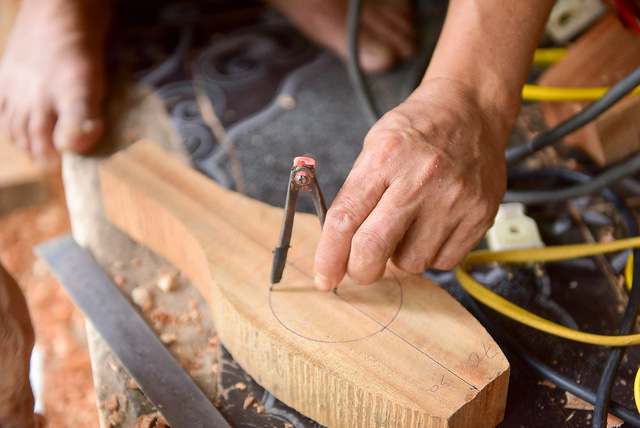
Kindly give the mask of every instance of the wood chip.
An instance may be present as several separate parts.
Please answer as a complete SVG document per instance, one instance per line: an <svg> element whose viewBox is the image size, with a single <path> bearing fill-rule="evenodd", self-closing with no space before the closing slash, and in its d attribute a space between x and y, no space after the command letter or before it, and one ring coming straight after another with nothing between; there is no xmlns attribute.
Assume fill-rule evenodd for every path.
<svg viewBox="0 0 640 428"><path fill-rule="evenodd" d="M100 405L100 409L110 412L116 411L119 407L118 395L119 394L116 393L112 394L112 396L107 399L103 400Z"/></svg>
<svg viewBox="0 0 640 428"><path fill-rule="evenodd" d="M284 423L284 428L292 428L295 426L289 423Z"/></svg>
<svg viewBox="0 0 640 428"><path fill-rule="evenodd" d="M253 396L249 395L245 398L243 405L243 409L248 409L254 403L255 399Z"/></svg>
<svg viewBox="0 0 640 428"><path fill-rule="evenodd" d="M141 259L139 258L133 258L130 262L132 266L137 267L141 266Z"/></svg>
<svg viewBox="0 0 640 428"><path fill-rule="evenodd" d="M255 407L257 408L256 409L257 413L261 414L264 413L265 410L264 406L260 405L259 405Z"/></svg>
<svg viewBox="0 0 640 428"><path fill-rule="evenodd" d="M151 293L145 288L141 286L132 289L131 296L135 304L137 305L145 312L149 311L153 305L153 299Z"/></svg>
<svg viewBox="0 0 640 428"><path fill-rule="evenodd" d="M154 428L156 425L157 415L155 414L146 414L148 415L143 415L137 418L135 422L135 428Z"/></svg>
<svg viewBox="0 0 640 428"><path fill-rule="evenodd" d="M540 382L540 385L548 387L552 389L555 389L556 387L557 386L553 383L547 380L544 380Z"/></svg>
<svg viewBox="0 0 640 428"><path fill-rule="evenodd" d="M129 389L139 389L139 386L135 380L136 379L130 378L127 382L126 387Z"/></svg>
<svg viewBox="0 0 640 428"><path fill-rule="evenodd" d="M107 418L107 423L108 421L109 425L113 427L122 424L124 421L124 413L121 411L116 411L110 413Z"/></svg>
<svg viewBox="0 0 640 428"><path fill-rule="evenodd" d="M621 427L624 423L624 421L610 414L608 414L607 421L607 428L617 428Z"/></svg>
<svg viewBox="0 0 640 428"><path fill-rule="evenodd" d="M234 385L236 389L243 391L247 389L247 385L246 384L242 382L239 382Z"/></svg>
<svg viewBox="0 0 640 428"><path fill-rule="evenodd" d="M592 411L594 408L592 404L590 404L576 396L566 391L566 401L565 408L569 409L580 410L585 410Z"/></svg>
<svg viewBox="0 0 640 428"><path fill-rule="evenodd" d="M171 345L173 343L177 340L177 335L174 333L161 333L159 337L163 344L167 345Z"/></svg>
<svg viewBox="0 0 640 428"><path fill-rule="evenodd" d="M285 94L281 94L277 99L279 106L286 110L292 110L296 105L296 100L291 95Z"/></svg>
<svg viewBox="0 0 640 428"><path fill-rule="evenodd" d="M122 275L116 275L113 279L116 284L121 287L125 284L126 280L126 278Z"/></svg>
<svg viewBox="0 0 640 428"><path fill-rule="evenodd" d="M109 362L109 365L112 371L116 372L116 373L120 371L120 366L113 360Z"/></svg>
<svg viewBox="0 0 640 428"><path fill-rule="evenodd" d="M155 283L158 288L164 292L167 293L177 290L179 285L178 276L177 272L173 271L165 271L156 279Z"/></svg>

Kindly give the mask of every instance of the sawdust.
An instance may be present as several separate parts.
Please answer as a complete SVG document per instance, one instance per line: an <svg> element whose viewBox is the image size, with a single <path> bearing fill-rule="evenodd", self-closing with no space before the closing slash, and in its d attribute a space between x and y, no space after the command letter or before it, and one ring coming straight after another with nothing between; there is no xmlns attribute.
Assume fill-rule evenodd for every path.
<svg viewBox="0 0 640 428"><path fill-rule="evenodd" d="M84 318L61 287L51 276L43 264L37 261L31 250L34 245L70 231L60 171L50 173L49 181L50 200L43 205L12 211L0 217L0 260L17 281L25 294L36 333L36 343L44 355L44 392L42 397L46 415L50 427L61 428L71 427L75 428L98 427L97 408L87 345L84 330Z"/></svg>
<svg viewBox="0 0 640 428"><path fill-rule="evenodd" d="M243 409L248 409L254 403L255 399L253 396L249 395L245 398L243 405Z"/></svg>

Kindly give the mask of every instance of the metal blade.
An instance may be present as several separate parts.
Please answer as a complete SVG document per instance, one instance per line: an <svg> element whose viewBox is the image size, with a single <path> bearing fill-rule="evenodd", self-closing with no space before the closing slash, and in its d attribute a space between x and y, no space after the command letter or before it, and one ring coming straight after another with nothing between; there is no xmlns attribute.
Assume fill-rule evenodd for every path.
<svg viewBox="0 0 640 428"><path fill-rule="evenodd" d="M181 367L118 288L101 269L92 256L77 244L69 234L36 246L34 251L38 257L46 263L53 275L66 290L76 304L93 324L126 370L136 381L142 391L158 409L173 428L218 427L230 427L223 417Z"/></svg>

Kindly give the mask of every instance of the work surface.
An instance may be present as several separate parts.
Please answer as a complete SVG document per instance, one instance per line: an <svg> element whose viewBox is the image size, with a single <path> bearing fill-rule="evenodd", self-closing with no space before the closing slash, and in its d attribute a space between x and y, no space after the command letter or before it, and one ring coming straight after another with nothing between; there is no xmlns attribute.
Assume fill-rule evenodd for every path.
<svg viewBox="0 0 640 428"><path fill-rule="evenodd" d="M128 86L114 92L108 108L111 123L101 153L88 158L70 156L65 159L65 178L75 238L93 252L108 273L119 281L126 293L141 287L151 294L147 313L178 359L213 401L217 399L228 416L242 426L283 426L287 422L297 426L314 426L312 422L285 408L251 381L218 345L217 337L203 301L182 277L177 292L159 292L153 283L167 262L128 240L103 219L98 191L96 164L114 150L116 141L129 143L141 138L148 138L180 151L180 140L184 140L195 167L215 178L218 182L278 206L282 205L292 156L304 154L318 158L320 179L329 200L334 196L359 148L359 143L366 130L352 97L345 96L350 90L339 62L295 42L283 45L298 48L288 51L295 60L280 62L263 70L261 75L244 74L245 80L214 85L210 79L206 85L213 107L233 144L232 149L202 130L207 128L211 118L199 116L191 83L156 81L161 101L149 90ZM510 297L522 304L538 305L541 300L551 300L570 310L581 328L589 328L595 318L601 321L600 331L615 332L618 309L623 301L610 275L594 282L599 265L587 264L566 268L552 265L553 280L550 293L541 296L531 287L513 291ZM589 413L575 408L585 407L558 388L533 376L521 362L512 358L513 366L504 426L588 426ZM102 425L122 419L121 426L133 426L136 417L154 412L89 326L89 332L97 390L104 410L100 412ZM548 363L593 389L607 352L588 346L580 346L516 329L525 344ZM563 242L565 232L558 233L568 216L581 227L585 225L583 213L604 212L597 201L572 208L570 216L563 207L537 213L551 227L545 232L552 242ZM631 405L631 379L638 353L631 353L621 371L614 397ZM460 297L459 291L444 274L436 276L453 295ZM391 75L388 81L375 81L376 88L382 90L403 80ZM319 94L336 96L331 108L318 102ZM185 80L185 74L178 69L170 79ZM557 316L550 304L544 307L551 317ZM260 76L269 82L261 92ZM572 229L569 234L574 239L581 234ZM114 408L112 397L115 392L118 403ZM331 165L331 170L324 170L322 165ZM597 309L587 302L598 302Z"/></svg>

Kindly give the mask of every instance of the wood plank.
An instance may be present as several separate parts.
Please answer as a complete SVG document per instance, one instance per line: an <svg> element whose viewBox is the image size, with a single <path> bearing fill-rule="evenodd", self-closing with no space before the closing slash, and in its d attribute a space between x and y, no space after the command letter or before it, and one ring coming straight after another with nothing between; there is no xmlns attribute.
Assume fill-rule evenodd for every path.
<svg viewBox="0 0 640 428"><path fill-rule="evenodd" d="M541 76L538 83L544 86L575 87L611 86L640 65L640 36L632 30L625 28L614 14L609 14L583 35L571 46L567 55L562 61L546 70ZM629 155L640 150L640 122L637 118L640 111L640 96L630 96L620 101L594 121L566 137L567 142L581 149L600 165L605 165L625 159ZM580 111L590 103L587 102L542 102L541 106L547 125L553 127Z"/></svg>
<svg viewBox="0 0 640 428"><path fill-rule="evenodd" d="M101 166L100 175L107 218L133 238L162 254L192 280L208 303L221 340L244 369L282 401L323 424L330 426L432 427L437 426L484 427L496 425L503 417L509 373L509 363L488 333L455 299L421 275L406 274L390 264L383 279L372 286L359 286L346 279L334 294L315 291L311 274L313 255L320 232L316 217L304 214L296 215L291 250L282 281L270 292L269 276L273 249L276 245L283 211L227 190L169 156L149 141L142 141L117 154Z"/></svg>
<svg viewBox="0 0 640 428"><path fill-rule="evenodd" d="M44 202L47 200L48 193L47 189L46 174L43 168L34 163L27 154L17 149L6 140L0 138L0 215L10 210Z"/></svg>

